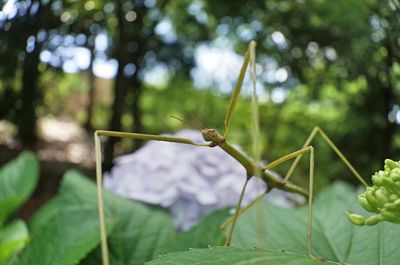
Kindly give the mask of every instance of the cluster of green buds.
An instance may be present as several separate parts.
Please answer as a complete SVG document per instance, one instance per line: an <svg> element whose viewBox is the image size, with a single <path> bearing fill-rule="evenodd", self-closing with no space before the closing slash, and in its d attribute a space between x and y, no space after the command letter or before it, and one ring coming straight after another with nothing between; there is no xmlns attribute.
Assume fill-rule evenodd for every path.
<svg viewBox="0 0 400 265"><path fill-rule="evenodd" d="M383 172L382 170L375 173L372 177L373 187L367 187L366 191L358 196L358 201L363 208L369 212L377 213L374 215L367 217L357 214L353 214L346 212L348 218L353 224L361 226L367 225L368 226L374 225L382 221L386 221L394 223L400 223L400 161L396 162L386 158Z"/></svg>

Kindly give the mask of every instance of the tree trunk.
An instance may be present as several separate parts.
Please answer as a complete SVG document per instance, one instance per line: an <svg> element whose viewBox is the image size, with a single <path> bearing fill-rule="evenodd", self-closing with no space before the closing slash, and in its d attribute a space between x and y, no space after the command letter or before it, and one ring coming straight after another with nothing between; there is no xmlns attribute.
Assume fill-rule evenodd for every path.
<svg viewBox="0 0 400 265"><path fill-rule="evenodd" d="M24 61L23 66L22 87L20 95L22 105L18 115L18 135L25 147L32 147L37 141L37 130L36 126L37 116L35 109L39 102L40 98L40 94L38 86L39 72L38 66L40 61L39 56L41 48L39 43L35 42L35 49L31 52L26 52Z"/></svg>
<svg viewBox="0 0 400 265"><path fill-rule="evenodd" d="M138 69L131 75L124 73L124 68L129 64L133 64L138 68L141 60L148 48L140 44L141 34L142 20L145 15L146 9L144 6L138 5L134 8L137 14L137 18L134 22L129 24L125 19L125 14L122 6L123 2L116 1L116 15L118 19L118 35L116 49L116 58L118 61L118 69L114 87L114 99L112 109L112 117L109 126L109 130L121 131L122 127L121 118L126 107L126 98L132 94L132 100L129 104L134 121L132 127L132 131L137 132L141 132L141 114L140 107L141 83L138 76ZM114 146L121 139L115 138L109 138L106 143L104 154L104 171L111 170L114 153ZM128 46L134 42L139 47L134 51L129 51ZM137 139L134 144L135 149L142 143Z"/></svg>
<svg viewBox="0 0 400 265"><path fill-rule="evenodd" d="M125 98L127 93L128 85L124 76L123 70L126 64L129 57L126 53L127 41L127 35L125 31L124 13L122 5L124 4L118 1L116 3L116 14L118 21L118 36L116 48L116 57L118 64L117 74L114 85L114 98L112 108L112 115L111 119L109 123L109 130L117 131L121 131L121 118L123 114L125 103ZM104 158L103 167L105 171L109 171L113 165L114 145L121 139L113 137L110 137L107 141L105 145L104 152Z"/></svg>
<svg viewBox="0 0 400 265"><path fill-rule="evenodd" d="M94 54L94 47L90 47L91 55L91 59L87 74L88 74L89 90L88 94L87 113L87 118L84 126L86 130L86 131L91 132L93 131L92 119L93 113L93 104L95 101L95 82L96 78L93 72L93 68Z"/></svg>
<svg viewBox="0 0 400 265"><path fill-rule="evenodd" d="M131 109L132 109L133 122L132 129L133 132L137 132L141 133L142 131L142 121L141 116L142 116L140 104L141 95L142 89L142 85L139 79L138 78L137 74L135 74L134 87L132 93L133 91L133 100ZM135 139L134 144L134 150L138 149L141 145L142 145L143 141Z"/></svg>
<svg viewBox="0 0 400 265"><path fill-rule="evenodd" d="M109 125L109 130L116 131L121 131L122 127L121 122L121 118L124 110L125 102L124 102L127 92L127 87L128 85L123 75L123 67L120 62L118 67L118 71L114 87L114 97L112 109L112 116ZM121 139L113 137L110 137L107 141L105 146L104 153L104 170L109 171L113 165L112 162L114 154L114 145Z"/></svg>
<svg viewBox="0 0 400 265"><path fill-rule="evenodd" d="M8 119L12 120L15 116L14 109L15 111L15 103L17 99L17 96L13 87L12 81L14 80L10 78L10 80L4 80L4 92L0 94L0 119Z"/></svg>

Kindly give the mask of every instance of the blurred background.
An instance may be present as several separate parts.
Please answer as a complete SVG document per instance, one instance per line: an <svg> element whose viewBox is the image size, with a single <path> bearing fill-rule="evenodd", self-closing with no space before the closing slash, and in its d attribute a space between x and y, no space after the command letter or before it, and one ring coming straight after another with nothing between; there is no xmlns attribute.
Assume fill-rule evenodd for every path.
<svg viewBox="0 0 400 265"><path fill-rule="evenodd" d="M251 0L245 1L165 0L2 0L0 6L0 165L14 158L24 149L32 149L40 160L41 168L39 185L29 203L21 210L20 215L25 217L56 192L62 174L69 168L78 168L90 176L94 175L93 131L99 129L157 134L177 131L185 127L197 129L203 125L223 132L223 123L232 90L238 75L245 51L250 40L257 40L258 95L260 110L261 139L257 140L262 149L262 160L271 161L301 147L314 126L322 127L366 179L383 167L384 158L400 160L400 2L396 0L339 0L335 1L315 0ZM315 141L317 182L319 188L336 179L342 179L358 184L336 156L321 140ZM251 154L251 125L250 98L246 88L236 110L228 141L239 144ZM112 167L113 157L136 150L143 142L113 139L104 141L104 166L107 171ZM307 162L305 158L304 163L295 173L295 182L306 185L308 172ZM288 167L284 166L276 170L282 175ZM185 123L169 117L172 115L180 117Z"/></svg>

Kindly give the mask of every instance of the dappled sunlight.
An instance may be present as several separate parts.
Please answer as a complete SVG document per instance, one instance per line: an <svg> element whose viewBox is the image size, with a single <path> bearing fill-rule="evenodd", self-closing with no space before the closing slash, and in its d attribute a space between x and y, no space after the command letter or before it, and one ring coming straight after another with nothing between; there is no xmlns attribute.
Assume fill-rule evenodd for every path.
<svg viewBox="0 0 400 265"><path fill-rule="evenodd" d="M39 132L40 138L44 141L39 145L38 155L41 160L52 160L70 162L83 165L84 166L93 166L93 147L91 135L87 135L83 128L76 123L71 121L51 118L45 117L47 118L39 118L38 123Z"/></svg>
<svg viewBox="0 0 400 265"><path fill-rule="evenodd" d="M40 118L38 124L40 140L33 148L37 153L40 160L47 161L68 162L76 164L80 164L85 167L93 167L94 164L92 152L92 142L91 135L88 136L86 132L77 124L71 121L59 120L52 118ZM16 139L17 133L17 128L11 123L0 119L0 144L12 150L21 148L21 143Z"/></svg>
<svg viewBox="0 0 400 265"><path fill-rule="evenodd" d="M4 120L0 120L0 145L5 145L11 148L16 148L18 145L17 141L15 139L16 130L17 130L15 125L10 122Z"/></svg>
<svg viewBox="0 0 400 265"><path fill-rule="evenodd" d="M43 139L47 141L56 141L67 142L76 140L83 136L83 129L76 124L70 121L66 121L49 118L42 118L38 120L40 134Z"/></svg>

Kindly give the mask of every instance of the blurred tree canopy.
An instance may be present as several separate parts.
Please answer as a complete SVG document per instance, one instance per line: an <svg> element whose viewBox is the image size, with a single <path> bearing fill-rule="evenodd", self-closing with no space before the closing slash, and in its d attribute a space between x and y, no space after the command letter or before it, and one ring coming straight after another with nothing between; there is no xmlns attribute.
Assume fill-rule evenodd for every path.
<svg viewBox="0 0 400 265"><path fill-rule="evenodd" d="M73 117L90 132L94 129L126 130L147 133L157 133L178 128L181 124L169 118L168 114L178 114L189 124L203 123L221 129L229 97L229 92L220 92L214 83L205 89L195 88L196 52L201 45L230 49L242 55L249 41L253 39L258 43L259 80L265 95L260 105L263 137L260 141L264 151L264 159L271 160L295 150L301 146L314 126L320 126L328 131L335 141L366 176L379 169L385 158L398 159L400 143L400 4L398 0L340 0L336 1L314 0L283 1L273 0L226 1L188 0L84 0L7 0L0 5L0 119L6 119L16 124L19 138L26 147L33 146L37 140L37 116L56 115L52 110L62 105L65 94L57 92L73 72L76 84L87 96L83 118ZM250 120L248 102L246 98L238 105L232 135L233 139L245 146L250 145ZM96 67L100 62L116 65L112 86L111 99L100 102L96 96L99 92L95 84L99 73ZM341 177L344 168L327 147L318 142L317 157L320 164L329 166L329 170L317 168L330 178ZM157 67L167 70L165 85L158 86L146 81L146 77ZM108 139L105 150L105 165L108 170L111 166L117 139ZM141 143L135 143L132 147L137 148ZM106 68L101 74L109 74Z"/></svg>

